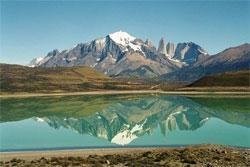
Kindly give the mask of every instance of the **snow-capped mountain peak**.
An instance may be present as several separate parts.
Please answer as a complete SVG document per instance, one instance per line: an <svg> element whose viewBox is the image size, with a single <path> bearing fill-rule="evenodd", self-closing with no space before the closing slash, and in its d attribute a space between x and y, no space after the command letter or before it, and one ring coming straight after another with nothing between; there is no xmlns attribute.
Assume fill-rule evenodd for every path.
<svg viewBox="0 0 250 167"><path fill-rule="evenodd" d="M86 43L81 43L76 45L72 48L60 52L56 49L51 51L43 58L39 58L32 60L29 66L34 67L40 66L43 67L56 67L60 66L65 67L69 67L83 65L91 67L110 76L129 75L135 75L141 77L148 77L157 76L172 72L185 66L187 66L195 62L207 52L198 45L193 43L177 43L179 44L170 43L166 44L162 39L161 45L162 44L161 48L157 50L149 40L144 41L144 40L135 37L124 31L117 31L109 34L104 37L98 38ZM146 67L146 73L142 67Z"/></svg>
<svg viewBox="0 0 250 167"><path fill-rule="evenodd" d="M119 32L116 32L109 34L109 37L116 43L121 45L126 46L131 42L135 40L136 38L132 36L126 32L121 31L117 31Z"/></svg>
<svg viewBox="0 0 250 167"><path fill-rule="evenodd" d="M135 51L139 51L143 53L144 54L142 51L141 46L140 44L136 44L132 42L137 38L133 36L132 36L126 32L120 31L116 32L115 32L108 35L112 41L113 41L117 44L125 48L124 52L125 51L128 51L127 47L128 48L129 48Z"/></svg>

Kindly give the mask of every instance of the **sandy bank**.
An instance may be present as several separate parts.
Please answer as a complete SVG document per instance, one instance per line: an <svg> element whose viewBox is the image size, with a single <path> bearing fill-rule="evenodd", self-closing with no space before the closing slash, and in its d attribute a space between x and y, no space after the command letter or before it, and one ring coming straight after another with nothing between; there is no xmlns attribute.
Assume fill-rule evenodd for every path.
<svg viewBox="0 0 250 167"><path fill-rule="evenodd" d="M121 91L115 91L109 90L111 91L95 91L83 92L79 92L59 93L17 93L9 94L11 93L5 94L1 94L0 97L33 97L52 96L63 96L82 95L101 95L120 94L160 94L179 95L227 95L238 96L236 95L243 96L250 96L250 92L246 91L221 91L217 92L199 91L171 91L151 90L133 90L125 91L127 90Z"/></svg>

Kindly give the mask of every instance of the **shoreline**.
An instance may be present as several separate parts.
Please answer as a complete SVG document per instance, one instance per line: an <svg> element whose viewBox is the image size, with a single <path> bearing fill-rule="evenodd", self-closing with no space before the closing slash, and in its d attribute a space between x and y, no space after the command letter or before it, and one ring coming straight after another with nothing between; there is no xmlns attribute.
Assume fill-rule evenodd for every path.
<svg viewBox="0 0 250 167"><path fill-rule="evenodd" d="M112 90L108 90L106 91L97 91L77 92L73 92L53 93L15 93L11 94L7 93L5 94L0 94L0 98L17 97L34 97L53 96L64 96L83 95L113 95L111 94L117 95L122 94L120 95L133 94L158 94L177 95L227 95L238 96L236 95L245 96L250 96L250 92L246 91L181 91L183 90L177 91L172 91L152 90L126 90L118 91Z"/></svg>
<svg viewBox="0 0 250 167"><path fill-rule="evenodd" d="M233 166L241 164L242 166L246 166L250 161L250 148L242 148L225 146L215 145L187 145L189 146L177 147L149 147L127 148L103 148L87 149L65 150L38 151L16 152L0 153L0 166L14 165L19 166L27 164L32 166L47 165L52 165L65 166L65 163L70 166L79 166L83 165L90 166L98 166L102 165L107 166L111 165L116 166L142 166L146 164L154 166L179 165L184 165L191 164L199 166L208 165L208 164L220 166Z"/></svg>
<svg viewBox="0 0 250 167"><path fill-rule="evenodd" d="M74 149L54 150L36 150L22 151L4 152L0 152L0 160L9 160L16 157L19 157L27 160L30 159L38 158L43 156L49 158L55 156L78 156L80 155L85 157L93 154L98 155L115 154L113 153L119 154L129 152L147 151L154 150L181 148L185 148L183 147L137 147L133 148L133 147L122 148L118 147L120 148L96 148L78 149Z"/></svg>

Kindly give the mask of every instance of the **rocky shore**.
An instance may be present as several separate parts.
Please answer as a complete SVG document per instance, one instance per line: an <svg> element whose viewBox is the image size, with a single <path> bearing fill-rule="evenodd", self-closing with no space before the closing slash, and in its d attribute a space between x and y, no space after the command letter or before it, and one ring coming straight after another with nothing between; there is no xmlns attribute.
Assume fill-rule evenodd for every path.
<svg viewBox="0 0 250 167"><path fill-rule="evenodd" d="M219 146L210 146L197 146L181 148L133 148L111 149L97 149L93 150L63 151L46 152L40 153L39 152L29 153L1 153L1 160L0 165L5 167L10 166L64 166L62 167L71 166L112 166L116 167L127 166L167 166L171 167L194 166L203 166L210 167L217 166L219 167L238 166L242 167L250 165L250 149L235 148L231 148Z"/></svg>

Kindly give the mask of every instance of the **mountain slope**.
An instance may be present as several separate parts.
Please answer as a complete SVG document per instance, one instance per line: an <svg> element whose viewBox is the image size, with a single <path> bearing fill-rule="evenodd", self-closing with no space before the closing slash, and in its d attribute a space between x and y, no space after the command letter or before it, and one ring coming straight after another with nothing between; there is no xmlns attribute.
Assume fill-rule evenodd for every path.
<svg viewBox="0 0 250 167"><path fill-rule="evenodd" d="M190 66L188 66L178 70L171 73L165 74L161 76L161 80L166 81L172 81L170 82L180 81L188 83L191 83L203 77L203 76L226 72L242 70L249 70L250 68L250 44L247 43L236 47L229 48L215 55L202 57L195 63Z"/></svg>
<svg viewBox="0 0 250 167"><path fill-rule="evenodd" d="M228 70L235 71L241 69L246 69L250 68L250 44L247 43L239 46L229 48L219 53L209 57L204 58L206 59L201 60L194 64L193 68L199 67L201 66L206 67L206 73L213 73L222 72Z"/></svg>
<svg viewBox="0 0 250 167"><path fill-rule="evenodd" d="M155 78L157 77L157 73L156 75L153 70L148 66L144 65L141 66L134 70L125 70L120 73L119 72L119 77L121 77L128 78L126 77L133 78L144 78L146 79ZM113 77L115 77L114 75Z"/></svg>

